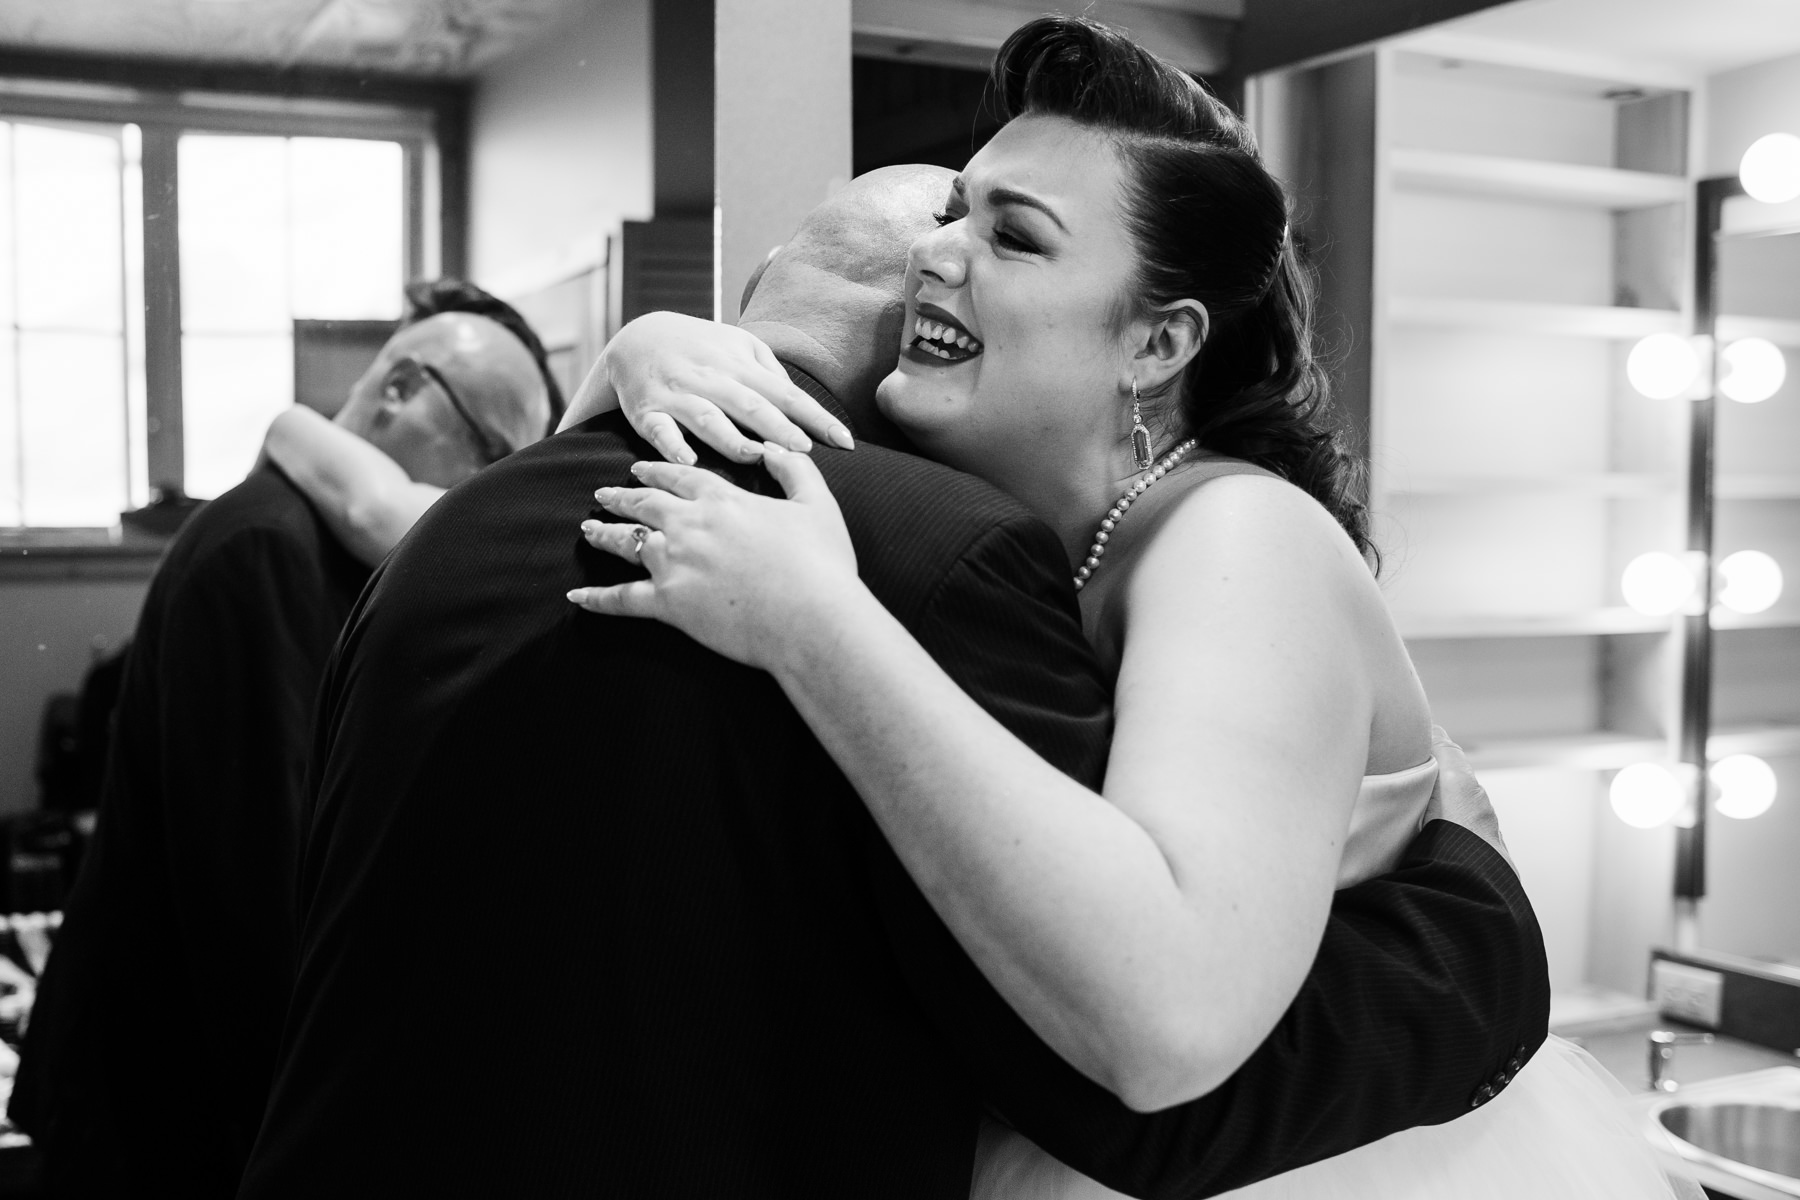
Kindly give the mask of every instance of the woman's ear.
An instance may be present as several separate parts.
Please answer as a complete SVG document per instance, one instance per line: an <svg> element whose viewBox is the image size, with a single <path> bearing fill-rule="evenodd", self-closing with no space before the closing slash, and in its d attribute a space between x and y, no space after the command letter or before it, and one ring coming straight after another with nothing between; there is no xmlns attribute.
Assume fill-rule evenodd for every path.
<svg viewBox="0 0 1800 1200"><path fill-rule="evenodd" d="M1209 331L1210 319L1206 307L1198 301L1184 298L1164 306L1147 322L1137 355L1141 378L1146 390L1157 391L1178 376L1201 351Z"/></svg>

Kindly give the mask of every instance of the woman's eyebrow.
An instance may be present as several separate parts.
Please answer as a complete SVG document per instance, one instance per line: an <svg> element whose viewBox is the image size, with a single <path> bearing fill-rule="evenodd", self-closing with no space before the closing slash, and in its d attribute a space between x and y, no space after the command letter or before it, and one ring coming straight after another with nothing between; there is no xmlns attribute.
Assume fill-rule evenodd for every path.
<svg viewBox="0 0 1800 1200"><path fill-rule="evenodd" d="M1068 229L1054 211L1043 201L1026 193L1005 187L996 187L988 190L987 197L989 203L996 206L1014 205L1028 207L1041 212L1052 221L1067 235Z"/></svg>

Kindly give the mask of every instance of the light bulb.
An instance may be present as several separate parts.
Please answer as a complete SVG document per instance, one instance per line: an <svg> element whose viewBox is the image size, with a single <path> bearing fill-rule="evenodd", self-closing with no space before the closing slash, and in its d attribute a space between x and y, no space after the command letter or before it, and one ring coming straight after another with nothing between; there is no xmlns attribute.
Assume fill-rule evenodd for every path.
<svg viewBox="0 0 1800 1200"><path fill-rule="evenodd" d="M1732 343L1725 348L1722 355L1725 372L1720 382L1720 390L1730 399L1743 403L1759 403L1774 395L1784 383L1786 371L1785 360L1781 351L1772 343L1760 338L1745 338Z"/></svg>
<svg viewBox="0 0 1800 1200"><path fill-rule="evenodd" d="M1748 614L1760 613L1771 607L1780 597L1783 586L1783 576L1779 564L1768 554L1754 550L1742 550L1728 556L1718 564L1719 587L1718 602L1737 612Z"/></svg>
<svg viewBox="0 0 1800 1200"><path fill-rule="evenodd" d="M1710 780L1719 790L1714 806L1723 815L1737 819L1750 819L1765 813L1772 805L1777 793L1777 781L1773 769L1761 758L1746 753L1727 757L1714 764L1709 771Z"/></svg>
<svg viewBox="0 0 1800 1200"><path fill-rule="evenodd" d="M1650 399L1666 400L1680 396L1691 388L1699 374L1701 366L1699 356L1690 340L1672 333L1656 333L1643 338L1630 351L1627 361L1627 377L1633 388Z"/></svg>
<svg viewBox="0 0 1800 1200"><path fill-rule="evenodd" d="M1748 148L1740 162L1739 176L1745 190L1754 199L1769 203L1784 203L1800 196L1800 137L1786 133L1773 133L1761 137Z"/></svg>
<svg viewBox="0 0 1800 1200"><path fill-rule="evenodd" d="M1695 590L1695 580L1692 573L1680 559L1663 552L1649 552L1636 557L1626 566L1621 579L1621 590L1628 605L1636 611L1649 615L1659 616L1671 614L1681 608Z"/></svg>
<svg viewBox="0 0 1800 1200"><path fill-rule="evenodd" d="M1685 798L1680 781L1672 772L1660 764L1645 762L1626 767L1616 774L1609 788L1610 801L1615 814L1627 824L1639 829L1650 829L1664 824L1674 818L1683 805Z"/></svg>

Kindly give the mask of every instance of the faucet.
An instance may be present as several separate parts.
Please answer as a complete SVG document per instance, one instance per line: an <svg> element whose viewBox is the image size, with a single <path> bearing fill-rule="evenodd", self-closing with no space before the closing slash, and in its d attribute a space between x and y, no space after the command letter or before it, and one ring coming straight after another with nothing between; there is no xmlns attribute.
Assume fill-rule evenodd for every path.
<svg viewBox="0 0 1800 1200"><path fill-rule="evenodd" d="M1668 1030L1656 1030L1648 1033L1649 1069L1649 1084L1652 1091L1675 1092L1679 1086L1676 1080L1668 1076L1677 1046L1688 1045L1711 1044L1714 1040L1714 1035L1709 1033L1680 1033Z"/></svg>

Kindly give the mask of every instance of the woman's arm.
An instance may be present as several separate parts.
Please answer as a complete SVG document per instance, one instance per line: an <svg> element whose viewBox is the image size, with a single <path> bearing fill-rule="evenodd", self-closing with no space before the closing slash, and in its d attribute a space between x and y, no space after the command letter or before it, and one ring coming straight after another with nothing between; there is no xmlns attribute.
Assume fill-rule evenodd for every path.
<svg viewBox="0 0 1800 1200"><path fill-rule="evenodd" d="M797 451L811 449L807 431L840 448L853 448L851 434L823 406L795 385L767 345L746 330L677 313L655 312L633 319L612 338L574 394L557 432L622 406L632 427L669 461L691 465L697 460L681 431L683 426L733 461L752 462L760 453L760 443L745 436L738 426Z"/></svg>
<svg viewBox="0 0 1800 1200"><path fill-rule="evenodd" d="M1287 486L1247 476L1218 480L1190 496L1136 565L1129 600L1129 638L1117 690L1117 727L1104 794L1092 793L1048 765L965 695L859 582L828 491L808 459L767 447L766 462L799 504L741 493L706 472L643 463L639 477L675 491L615 490L602 503L655 529L641 553L653 579L572 597L597 610L671 620L714 649L771 671L865 800L915 880L990 981L1060 1055L1139 1110L1162 1108L1204 1093L1223 1081L1264 1039L1306 976L1327 918L1343 836L1367 757L1372 695L1345 592L1361 561L1325 515ZM629 556L628 526L598 525L589 540Z"/></svg>
<svg viewBox="0 0 1800 1200"><path fill-rule="evenodd" d="M378 565L425 511L443 494L445 489L412 481L395 461L370 443L304 406L296 405L276 416L265 438L265 452L319 510L329 528L359 560L370 566Z"/></svg>

